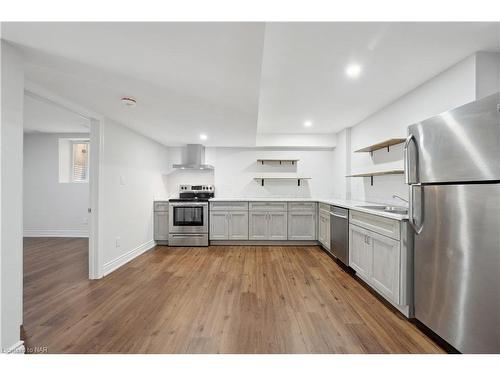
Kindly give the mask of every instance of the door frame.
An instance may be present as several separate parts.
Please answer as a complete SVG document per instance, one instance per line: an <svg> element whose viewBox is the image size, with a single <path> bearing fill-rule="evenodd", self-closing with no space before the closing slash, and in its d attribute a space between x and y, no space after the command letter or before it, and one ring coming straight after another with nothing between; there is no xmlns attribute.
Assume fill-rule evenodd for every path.
<svg viewBox="0 0 500 375"><path fill-rule="evenodd" d="M74 113L89 120L90 124L90 154L89 167L90 171L89 176L89 228L88 265L89 279L98 279L103 276L100 252L102 248L101 244L99 212L99 207L102 207L102 194L100 194L101 186L103 143L103 131L104 117L94 112L82 107L43 88L31 82L26 81L25 84L24 94L57 106Z"/></svg>

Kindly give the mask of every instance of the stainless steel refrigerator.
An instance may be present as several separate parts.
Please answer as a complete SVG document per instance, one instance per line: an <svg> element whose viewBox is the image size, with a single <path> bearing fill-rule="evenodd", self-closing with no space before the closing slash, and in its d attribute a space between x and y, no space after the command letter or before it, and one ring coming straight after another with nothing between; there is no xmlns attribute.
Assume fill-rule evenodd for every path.
<svg viewBox="0 0 500 375"><path fill-rule="evenodd" d="M410 126L405 146L405 161L406 179L410 190L409 221L415 232L414 261L414 295L415 317L421 322L462 353L500 353L500 92Z"/></svg>

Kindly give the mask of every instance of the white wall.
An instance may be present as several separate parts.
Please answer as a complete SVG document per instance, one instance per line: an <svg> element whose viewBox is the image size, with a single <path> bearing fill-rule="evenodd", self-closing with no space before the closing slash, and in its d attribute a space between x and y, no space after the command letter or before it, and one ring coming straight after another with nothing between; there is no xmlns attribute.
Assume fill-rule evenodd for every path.
<svg viewBox="0 0 500 375"><path fill-rule="evenodd" d="M286 148L239 148L217 147L206 149L205 162L215 166L214 171L196 171L170 170L167 177L170 196L176 196L178 192L178 185L184 183L210 183L215 185L216 197L331 197L334 186L332 164L334 151L330 149L318 149ZM311 177L311 180L302 180L301 187L297 186L297 180L288 180L265 181L265 186L261 186L259 181L254 180L254 176L267 176L270 175ZM257 159L301 159L296 165L274 164L270 165L257 163ZM169 148L170 159L169 164L180 162L180 148Z"/></svg>
<svg viewBox="0 0 500 375"><path fill-rule="evenodd" d="M21 57L14 48L1 40L1 93L0 166L1 179L0 224L1 230L0 245L0 338L2 351L12 349L21 344L20 339L20 326L22 322L22 297L23 293L22 272L22 256L23 252L22 235L22 198L23 178L22 174L23 162L22 158L23 138L23 115L24 75Z"/></svg>
<svg viewBox="0 0 500 375"><path fill-rule="evenodd" d="M476 98L479 99L489 95L500 91L500 53L484 52L480 52L476 54L476 59L475 63L476 67Z"/></svg>
<svg viewBox="0 0 500 375"><path fill-rule="evenodd" d="M314 134L291 134L269 133L258 133L256 137L256 147L302 147L313 148L311 147L320 148L331 148L336 146L336 134L332 133Z"/></svg>
<svg viewBox="0 0 500 375"><path fill-rule="evenodd" d="M405 138L407 133L407 127L414 123L474 100L476 96L476 59L474 55L465 59L403 96L384 108L353 127L351 133L351 145L352 151L391 138ZM370 186L370 178L350 178L350 184L352 199L385 203L402 203L392 199L392 194L399 194L407 199L408 189L403 175L390 176L374 177L374 185ZM385 149L377 151L371 157L369 153L351 153L351 173L358 173L392 169L403 169L403 145L393 146L389 154Z"/></svg>
<svg viewBox="0 0 500 375"><path fill-rule="evenodd" d="M109 272L153 245L153 200L167 198L167 193L165 176L168 166L168 156L166 147L139 134L109 119L105 119L102 127L103 145L101 159L101 176L99 196L101 204L99 208L100 244L101 249L99 262L105 274ZM119 247L117 247L117 238L119 238Z"/></svg>
<svg viewBox="0 0 500 375"><path fill-rule="evenodd" d="M337 134L337 145L334 150L331 168L333 175L334 184L333 185L332 198L350 199L350 182L346 177L350 172L350 164L351 158L350 145L351 129L347 128Z"/></svg>
<svg viewBox="0 0 500 375"><path fill-rule="evenodd" d="M88 138L90 134L32 133L25 133L24 140L24 236L55 236L84 237L88 236L89 183L59 183L59 138Z"/></svg>

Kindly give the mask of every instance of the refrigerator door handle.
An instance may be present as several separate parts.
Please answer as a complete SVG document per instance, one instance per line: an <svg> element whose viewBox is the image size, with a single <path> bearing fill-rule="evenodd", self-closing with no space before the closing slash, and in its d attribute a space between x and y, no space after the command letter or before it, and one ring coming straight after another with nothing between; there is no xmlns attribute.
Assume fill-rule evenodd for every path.
<svg viewBox="0 0 500 375"><path fill-rule="evenodd" d="M408 150L409 145L412 140L416 146L416 141L414 136L415 135L411 134L406 138L404 145L404 162L405 180L406 184L411 184L410 177L410 160ZM418 172L417 174L418 160L417 158L418 154L416 154L415 163L415 180L417 180ZM415 183L418 181L414 181Z"/></svg>
<svg viewBox="0 0 500 375"><path fill-rule="evenodd" d="M421 184L410 184L409 187L409 211L408 209L409 222L411 226L416 234L420 234L422 232L423 228L423 219L424 215L423 208L423 192ZM414 208L413 210L414 202L414 188L415 186L421 189L420 210L421 217L420 220L420 226L418 226L414 219Z"/></svg>

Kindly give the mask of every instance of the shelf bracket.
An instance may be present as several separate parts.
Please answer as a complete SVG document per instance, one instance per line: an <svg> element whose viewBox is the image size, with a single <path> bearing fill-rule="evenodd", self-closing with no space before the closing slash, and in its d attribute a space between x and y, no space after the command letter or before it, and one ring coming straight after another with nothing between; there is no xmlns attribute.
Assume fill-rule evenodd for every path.
<svg viewBox="0 0 500 375"><path fill-rule="evenodd" d="M387 146L387 152L390 152L390 146Z"/></svg>
<svg viewBox="0 0 500 375"><path fill-rule="evenodd" d="M373 180L374 176L370 176L371 184L372 187L373 185Z"/></svg>
<svg viewBox="0 0 500 375"><path fill-rule="evenodd" d="M296 180L298 181L298 186L300 186L300 179Z"/></svg>
<svg viewBox="0 0 500 375"><path fill-rule="evenodd" d="M292 160L292 165L295 165L295 161Z"/></svg>
<svg viewBox="0 0 500 375"><path fill-rule="evenodd" d="M264 178L262 178L261 181L261 186L264 186Z"/></svg>
<svg viewBox="0 0 500 375"><path fill-rule="evenodd" d="M280 165L282 165L282 161L281 160L279 161Z"/></svg>
<svg viewBox="0 0 500 375"><path fill-rule="evenodd" d="M264 165L264 160L261 160L261 164Z"/></svg>

